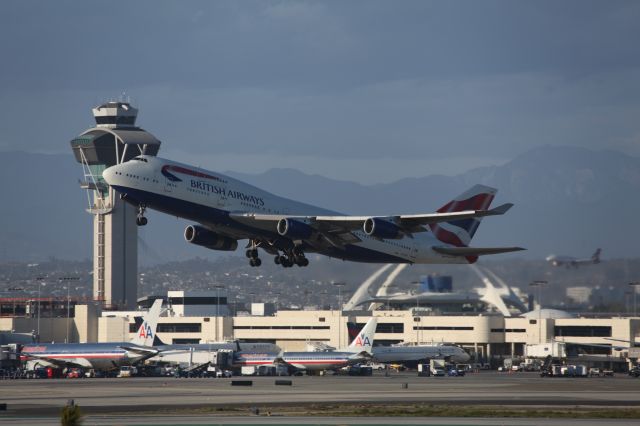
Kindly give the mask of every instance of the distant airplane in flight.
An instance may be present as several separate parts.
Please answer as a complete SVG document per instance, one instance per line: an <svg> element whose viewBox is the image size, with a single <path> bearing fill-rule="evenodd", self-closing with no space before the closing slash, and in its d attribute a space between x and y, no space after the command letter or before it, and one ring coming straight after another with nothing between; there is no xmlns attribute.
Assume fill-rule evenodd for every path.
<svg viewBox="0 0 640 426"><path fill-rule="evenodd" d="M573 267L577 268L581 265L595 264L600 263L600 258L601 250L599 247L590 258L578 258L567 256L562 256L550 255L545 259L554 266L564 266L568 268Z"/></svg>
<svg viewBox="0 0 640 426"><path fill-rule="evenodd" d="M252 266L261 266L258 247L274 256L274 262L285 267L309 265L305 253L313 252L345 260L376 263L457 264L474 263L480 255L495 254L523 250L519 247L479 248L467 247L484 216L504 215L513 205L507 204L488 210L497 190L486 186L476 185L442 207L435 213L407 215L373 216L349 216L277 196L222 174L152 156L141 155L125 163L108 168L103 173L104 180L120 194L121 198L138 207L138 225L146 225L145 210L149 208L200 223L187 226L184 235L188 242L215 250L233 251L238 247L238 240L248 240L246 255Z"/></svg>

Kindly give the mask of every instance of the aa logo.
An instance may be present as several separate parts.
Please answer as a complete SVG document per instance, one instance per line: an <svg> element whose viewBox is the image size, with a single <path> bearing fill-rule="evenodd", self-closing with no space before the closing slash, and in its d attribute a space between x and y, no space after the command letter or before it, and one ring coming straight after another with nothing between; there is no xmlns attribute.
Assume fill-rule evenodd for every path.
<svg viewBox="0 0 640 426"><path fill-rule="evenodd" d="M148 338L153 337L153 333L148 323L144 322L141 326L139 330L139 336L137 337Z"/></svg>
<svg viewBox="0 0 640 426"><path fill-rule="evenodd" d="M355 346L371 346L371 344L369 338L365 336L361 335L360 335L356 338L355 342Z"/></svg>

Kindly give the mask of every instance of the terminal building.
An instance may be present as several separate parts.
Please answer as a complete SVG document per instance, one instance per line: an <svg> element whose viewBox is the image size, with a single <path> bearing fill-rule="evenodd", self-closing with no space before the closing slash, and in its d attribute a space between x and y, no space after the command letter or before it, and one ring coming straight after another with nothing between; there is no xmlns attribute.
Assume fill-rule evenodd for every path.
<svg viewBox="0 0 640 426"><path fill-rule="evenodd" d="M583 357L596 356L595 360L626 365L630 350L640 339L640 318L623 316L617 317L574 317L565 313L545 309L518 316L506 317L499 313L436 315L418 308L402 311L279 310L270 315L252 315L247 312L231 315L225 294L213 292L169 292L165 298L165 311L158 322L157 335L164 343L208 343L230 340L275 343L284 350L305 350L309 342L321 342L337 348L348 345L347 321L363 324L373 315L378 318L375 345L389 345L398 343L421 344L453 343L461 346L474 357L475 362L497 366L503 358L523 357L525 345L556 341L567 342L568 354ZM68 319L64 316L41 319L41 342L65 342L67 334L70 342L95 342L128 341L136 332L135 317L142 315L142 311L104 311L96 304L77 304L75 308L75 316ZM0 330L29 333L36 328L36 319L27 315L0 317ZM148 306L151 298L141 299L141 305Z"/></svg>

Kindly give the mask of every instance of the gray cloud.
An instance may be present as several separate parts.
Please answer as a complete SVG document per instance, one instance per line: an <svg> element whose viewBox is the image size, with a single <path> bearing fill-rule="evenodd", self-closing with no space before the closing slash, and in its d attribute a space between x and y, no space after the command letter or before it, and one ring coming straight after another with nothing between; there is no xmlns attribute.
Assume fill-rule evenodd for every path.
<svg viewBox="0 0 640 426"><path fill-rule="evenodd" d="M66 141L91 124L88 108L126 90L142 108L139 122L165 142L164 150L189 158L226 158L228 167L241 170L248 164L264 168L295 164L315 170L314 161L333 162L326 170L346 176L371 176L369 169L388 163L390 170L377 173L378 181L421 172L420 160L428 170L457 173L470 165L497 163L540 144L576 145L594 148L609 147L639 156L640 68L640 4L632 1L482 1L262 2L32 2L16 1L0 3L0 150L66 151Z"/></svg>

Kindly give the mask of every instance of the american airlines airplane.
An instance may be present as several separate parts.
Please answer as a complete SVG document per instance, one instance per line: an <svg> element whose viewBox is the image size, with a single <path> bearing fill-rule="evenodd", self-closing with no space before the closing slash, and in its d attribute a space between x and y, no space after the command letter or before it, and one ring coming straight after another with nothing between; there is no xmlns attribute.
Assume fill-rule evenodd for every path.
<svg viewBox="0 0 640 426"><path fill-rule="evenodd" d="M545 260L550 263L554 266L564 266L568 268L573 267L577 268L578 266L592 264L596 264L600 263L600 258L601 250L599 247L590 258L578 258L567 256L550 255Z"/></svg>
<svg viewBox="0 0 640 426"><path fill-rule="evenodd" d="M152 156L141 155L127 162L105 169L103 179L120 194L121 198L138 207L138 226L148 223L144 213L149 208L197 222L186 227L184 235L188 242L215 250L233 251L238 247L238 240L248 240L246 254L252 266L261 266L258 247L274 256L274 262L284 267L307 266L309 262L304 253L313 252L345 260L378 263L474 263L480 255L493 254L524 250L520 247L474 248L468 246L483 217L504 214L513 204L506 204L488 210L497 190L478 184L443 206L436 213L386 216L349 216L278 196L222 174Z"/></svg>
<svg viewBox="0 0 640 426"><path fill-rule="evenodd" d="M455 344L444 344L410 345L374 346L371 352L373 360L383 363L399 362L400 363L415 363L419 361L434 359L444 359L456 363L464 363L470 360L470 355L463 349ZM358 325L352 322L347 322L349 336L357 334Z"/></svg>
<svg viewBox="0 0 640 426"><path fill-rule="evenodd" d="M132 365L157 355L160 351L152 347L162 304L162 300L158 299L154 303L145 316L143 321L138 330L137 336L129 342L103 343L55 343L49 344L43 343L27 345L21 349L20 356L21 360L34 360L42 366L91 368L97 370L108 370L125 365Z"/></svg>
<svg viewBox="0 0 640 426"><path fill-rule="evenodd" d="M236 353L234 356L234 366L284 365L290 367L294 370L316 371L323 370L331 370L367 361L371 359L371 354L377 322L375 317L370 319L349 346L344 350L321 352L306 351L304 352L282 352L276 355L271 354L249 353Z"/></svg>

